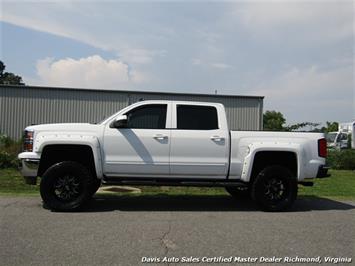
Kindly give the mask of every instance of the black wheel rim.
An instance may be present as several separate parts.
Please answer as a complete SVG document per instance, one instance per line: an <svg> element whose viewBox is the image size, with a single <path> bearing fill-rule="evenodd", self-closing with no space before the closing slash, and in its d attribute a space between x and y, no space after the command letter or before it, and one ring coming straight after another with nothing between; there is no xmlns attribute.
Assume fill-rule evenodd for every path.
<svg viewBox="0 0 355 266"><path fill-rule="evenodd" d="M82 186L80 181L78 177L70 175L66 175L59 177L55 180L53 188L54 188L54 193L57 199L58 199L65 202L71 201L77 198L78 198L81 193L82 189Z"/></svg>
<svg viewBox="0 0 355 266"><path fill-rule="evenodd" d="M280 178L272 177L274 178L267 179L264 184L264 197L270 202L278 202L284 200L286 197L287 192L287 188L285 182Z"/></svg>

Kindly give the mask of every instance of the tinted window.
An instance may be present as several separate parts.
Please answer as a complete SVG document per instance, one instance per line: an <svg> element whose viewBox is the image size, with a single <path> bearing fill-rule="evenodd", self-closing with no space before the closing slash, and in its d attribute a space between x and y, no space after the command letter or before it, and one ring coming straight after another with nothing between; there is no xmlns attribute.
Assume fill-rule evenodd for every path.
<svg viewBox="0 0 355 266"><path fill-rule="evenodd" d="M147 105L136 108L126 114L128 119L127 120L127 128L153 129L164 129L166 122L166 117L167 105Z"/></svg>
<svg viewBox="0 0 355 266"><path fill-rule="evenodd" d="M347 140L348 138L346 134L340 134L339 137L339 141L343 140Z"/></svg>
<svg viewBox="0 0 355 266"><path fill-rule="evenodd" d="M181 105L177 105L177 128L180 129L208 130L213 129L218 129L217 111L215 107L207 106L203 106Z"/></svg>

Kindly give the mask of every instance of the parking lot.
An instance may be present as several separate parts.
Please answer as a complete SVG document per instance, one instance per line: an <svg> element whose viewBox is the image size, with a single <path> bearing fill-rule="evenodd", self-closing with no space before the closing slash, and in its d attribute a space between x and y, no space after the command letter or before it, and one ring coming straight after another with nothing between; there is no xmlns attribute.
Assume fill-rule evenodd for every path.
<svg viewBox="0 0 355 266"><path fill-rule="evenodd" d="M231 256L244 258L255 257L316 257L354 257L354 203L337 201L315 197L302 198L297 201L292 212L276 213L259 212L250 201L237 202L226 196L201 196L171 197L161 196L119 197L108 198L96 197L82 212L66 213L51 212L42 208L40 197L11 197L1 196L0 201L0 265L7 265L85 265L134 265L150 261L155 264L166 256L172 260L186 258L187 264L196 264L187 260L218 257L226 258Z"/></svg>

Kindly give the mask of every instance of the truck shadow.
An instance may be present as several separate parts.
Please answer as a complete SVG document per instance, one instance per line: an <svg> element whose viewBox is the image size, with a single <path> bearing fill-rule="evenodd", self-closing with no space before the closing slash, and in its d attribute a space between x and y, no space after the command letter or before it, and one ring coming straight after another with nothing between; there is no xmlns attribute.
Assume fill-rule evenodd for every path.
<svg viewBox="0 0 355 266"><path fill-rule="evenodd" d="M237 200L227 195L226 196L222 195L213 196L207 195L175 195L157 194L155 195L133 196L109 196L99 195L94 197L82 210L82 212L98 212L121 211L174 211L172 212L185 211L197 212L202 211L214 211L218 212L223 211L259 211L259 208L250 200L245 199L241 200ZM304 196L297 199L292 209L286 212L326 211L329 210L350 210L355 209L355 203L354 205L330 199L313 196Z"/></svg>

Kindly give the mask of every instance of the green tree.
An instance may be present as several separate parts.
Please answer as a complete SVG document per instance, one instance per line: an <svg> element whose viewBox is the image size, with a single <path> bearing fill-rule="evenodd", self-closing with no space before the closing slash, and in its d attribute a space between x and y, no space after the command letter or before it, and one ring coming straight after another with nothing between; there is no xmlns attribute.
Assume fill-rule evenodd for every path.
<svg viewBox="0 0 355 266"><path fill-rule="evenodd" d="M5 64L1 61L0 62L0 84L3 85L25 85L22 80L22 77L19 76L13 73L7 72L5 72L5 68L6 68Z"/></svg>
<svg viewBox="0 0 355 266"><path fill-rule="evenodd" d="M281 112L279 112L272 110L274 111L266 111L263 116L263 124L264 130L279 131L296 131L306 127L311 127L313 132L314 131L319 129L314 128L320 124L316 123L310 122L305 122L284 126L286 122L286 120Z"/></svg>
<svg viewBox="0 0 355 266"><path fill-rule="evenodd" d="M294 131L307 127L312 127L313 129L313 127L315 128L310 131L317 131L316 127L320 125L319 123L307 122L301 122L303 123L299 123L287 126L284 128L286 132L287 131Z"/></svg>
<svg viewBox="0 0 355 266"><path fill-rule="evenodd" d="M331 132L338 131L338 126L339 126L338 122L331 122L327 121L326 123L326 127L322 127L321 131L325 133Z"/></svg>
<svg viewBox="0 0 355 266"><path fill-rule="evenodd" d="M285 124L286 120L281 112L279 112L272 110L274 111L266 111L263 116L263 126L264 130L279 131L283 131L284 129L283 125Z"/></svg>

